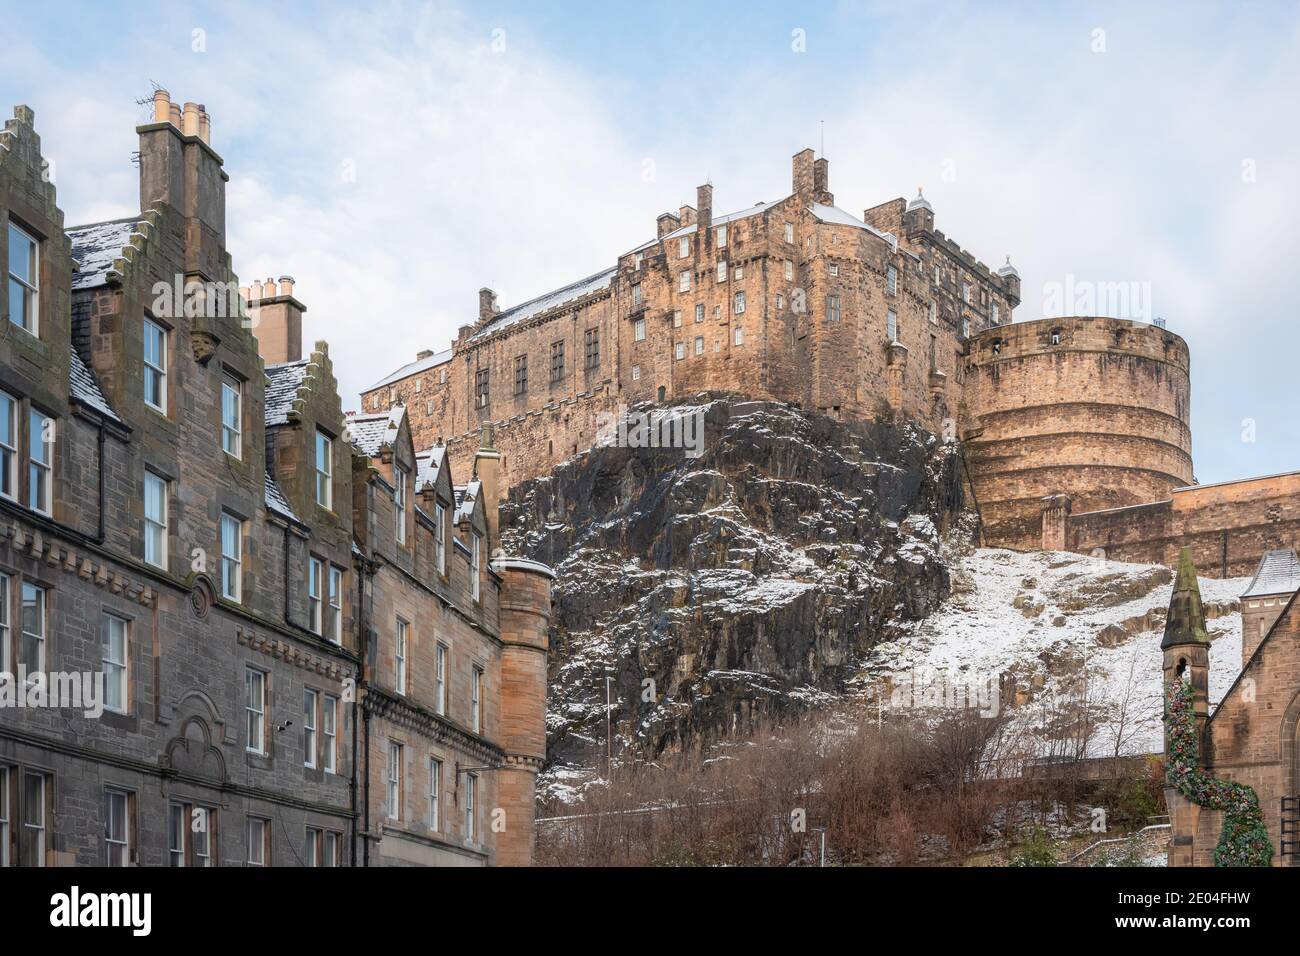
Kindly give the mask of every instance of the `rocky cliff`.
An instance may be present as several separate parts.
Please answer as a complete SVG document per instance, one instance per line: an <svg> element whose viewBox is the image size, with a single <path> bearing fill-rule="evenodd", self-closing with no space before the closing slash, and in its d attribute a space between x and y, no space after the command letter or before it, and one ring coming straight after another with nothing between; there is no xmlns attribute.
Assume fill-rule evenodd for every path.
<svg viewBox="0 0 1300 956"><path fill-rule="evenodd" d="M949 575L939 553L939 534L956 519L963 503L956 446L907 425L844 423L779 404L716 398L672 410L704 421L702 452L693 458L681 448L629 448L607 434L605 443L558 466L551 475L515 486L501 514L505 550L544 561L556 568L548 721L550 759L591 764L604 756L606 673L609 677L614 752L652 757L666 749L700 747L713 737L744 729L760 716L808 706L842 693L872 647L900 636L909 624L930 614L949 594Z"/></svg>

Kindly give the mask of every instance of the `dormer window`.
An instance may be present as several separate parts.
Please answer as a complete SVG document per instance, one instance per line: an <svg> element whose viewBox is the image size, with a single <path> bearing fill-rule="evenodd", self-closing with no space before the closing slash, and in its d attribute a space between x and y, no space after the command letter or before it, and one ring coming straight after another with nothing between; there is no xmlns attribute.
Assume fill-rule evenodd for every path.
<svg viewBox="0 0 1300 956"><path fill-rule="evenodd" d="M332 509L332 438L324 432L318 429L316 433L315 452L315 473L316 477L315 498L317 504L327 509Z"/></svg>
<svg viewBox="0 0 1300 956"><path fill-rule="evenodd" d="M11 322L33 335L39 335L39 316L38 312L40 243L37 239L11 221L8 228L9 317Z"/></svg>

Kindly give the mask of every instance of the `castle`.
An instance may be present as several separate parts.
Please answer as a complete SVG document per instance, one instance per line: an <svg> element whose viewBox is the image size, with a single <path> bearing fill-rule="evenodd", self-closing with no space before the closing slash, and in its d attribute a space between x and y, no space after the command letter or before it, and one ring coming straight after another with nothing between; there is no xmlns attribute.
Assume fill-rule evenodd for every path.
<svg viewBox="0 0 1300 956"><path fill-rule="evenodd" d="M827 160L805 149L793 157L791 195L725 215L714 215L712 185L698 187L696 204L658 217L654 238L619 256L611 268L504 311L491 290L480 290L477 321L461 327L449 350L423 352L364 392L363 407L372 414L403 405L419 446L445 447L452 462L471 463L481 426L492 423L502 457L503 491L592 446L602 420L635 403L673 401L712 391L783 401L839 418L901 417L962 442L973 501L981 516L984 543L997 546L1072 550L1124 560L1173 563L1180 547L1190 545L1204 574L1247 575L1266 551L1300 544L1300 472L1211 486L1195 485L1190 436L1190 356L1185 340L1161 325L1118 318L1070 317L1011 323L1021 299L1020 277L1010 262L991 270L935 228L935 209L921 194L865 209L861 219L834 204Z"/></svg>
<svg viewBox="0 0 1300 956"><path fill-rule="evenodd" d="M503 556L497 544L498 452L481 446L467 463L414 447L404 414L345 417L326 342L304 353L301 338L266 334L301 322L292 279L259 285L265 330L244 311L225 241L225 173L202 105L173 103L161 89L139 134L140 216L68 229L45 171L32 110L19 106L0 134L0 241L10 280L0 287L0 792L0 865L309 866L528 864L533 854L534 779L544 759L547 638L552 572L538 563ZM101 681L98 700L64 698L87 675Z"/></svg>

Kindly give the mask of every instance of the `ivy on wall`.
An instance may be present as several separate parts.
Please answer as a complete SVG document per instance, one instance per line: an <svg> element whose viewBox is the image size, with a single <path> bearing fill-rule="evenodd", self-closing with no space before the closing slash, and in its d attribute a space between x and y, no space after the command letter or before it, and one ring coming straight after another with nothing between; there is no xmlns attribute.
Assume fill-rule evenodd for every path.
<svg viewBox="0 0 1300 956"><path fill-rule="evenodd" d="M1175 678L1166 689L1165 723L1169 749L1166 777L1168 784L1193 803L1205 808L1224 812L1224 822L1214 854L1215 865L1220 867L1270 866L1273 850L1264 824L1257 794L1252 788L1241 783L1217 779L1200 768L1198 757L1198 740L1191 685L1180 678Z"/></svg>

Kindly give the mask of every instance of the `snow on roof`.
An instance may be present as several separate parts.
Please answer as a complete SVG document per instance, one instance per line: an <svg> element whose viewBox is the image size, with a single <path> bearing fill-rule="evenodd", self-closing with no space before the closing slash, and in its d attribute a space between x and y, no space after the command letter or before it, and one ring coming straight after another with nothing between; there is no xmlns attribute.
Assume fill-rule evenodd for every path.
<svg viewBox="0 0 1300 956"><path fill-rule="evenodd" d="M446 459L446 446L434 446L416 454L417 468L417 477L415 489L417 493L426 487L431 487L435 485L442 467Z"/></svg>
<svg viewBox="0 0 1300 956"><path fill-rule="evenodd" d="M833 224L850 226L866 230L896 246L898 239L889 233L882 232L854 216L850 213L836 206L818 203L814 203L811 208L812 214L823 222Z"/></svg>
<svg viewBox="0 0 1300 956"><path fill-rule="evenodd" d="M1300 589L1300 559L1294 549L1269 550L1263 557L1248 587L1242 596L1247 597L1288 594Z"/></svg>
<svg viewBox="0 0 1300 956"><path fill-rule="evenodd" d="M391 384L410 376L430 369L446 363L451 360L453 353L451 349L447 349L408 364L402 367L366 390L371 391Z"/></svg>
<svg viewBox="0 0 1300 956"><path fill-rule="evenodd" d="M74 399L94 409L109 419L120 423L121 420L108 403L91 369L85 364L76 350L72 348L69 377L70 393Z"/></svg>
<svg viewBox="0 0 1300 956"><path fill-rule="evenodd" d="M473 335L474 339L485 337L516 323L541 314L566 303L609 287L617 271L615 267L597 273L529 301L500 312Z"/></svg>
<svg viewBox="0 0 1300 956"><path fill-rule="evenodd" d="M288 416L306 374L308 360L304 359L296 362L267 366L265 370L267 379L265 395L264 422L268 426L288 424Z"/></svg>
<svg viewBox="0 0 1300 956"><path fill-rule="evenodd" d="M115 259L119 258L136 227L137 219L126 219L75 227L65 231L71 242L71 255L80 268L72 277L71 286L73 290L86 289L104 285L107 280L107 273Z"/></svg>
<svg viewBox="0 0 1300 956"><path fill-rule="evenodd" d="M757 215L790 197L784 197L776 202L761 202L736 212L711 217L710 225L715 226L725 224ZM696 232L698 228L698 223L681 227L663 238L663 242ZM654 240L639 248L645 248L661 240Z"/></svg>
<svg viewBox="0 0 1300 956"><path fill-rule="evenodd" d="M454 488L456 507L454 514L453 523L458 524L472 515L474 504L479 494L481 485L479 479L475 479L463 486L458 486Z"/></svg>
<svg viewBox="0 0 1300 956"><path fill-rule="evenodd" d="M345 421L345 429L348 439L363 453L372 458L377 457L384 446L391 444L396 437L406 410L404 405L395 405L386 412L370 414L349 414Z"/></svg>
<svg viewBox="0 0 1300 956"><path fill-rule="evenodd" d="M272 475L268 472L265 476L264 497L266 506L269 510L297 523L302 523L293 511L288 501Z"/></svg>

